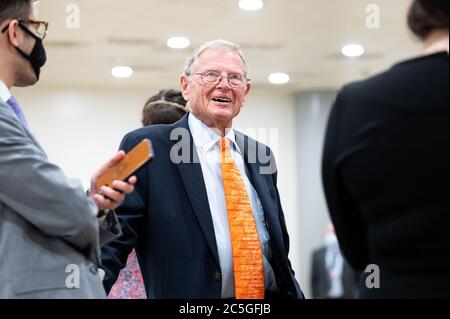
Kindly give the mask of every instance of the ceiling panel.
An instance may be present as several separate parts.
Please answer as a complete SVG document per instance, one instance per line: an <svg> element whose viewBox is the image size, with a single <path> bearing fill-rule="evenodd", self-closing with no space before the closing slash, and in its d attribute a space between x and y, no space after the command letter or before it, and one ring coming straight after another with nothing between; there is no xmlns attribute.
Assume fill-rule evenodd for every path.
<svg viewBox="0 0 450 319"><path fill-rule="evenodd" d="M213 39L222 38L241 44L249 62L253 82L255 87L268 88L267 78L270 73L283 71L291 75L292 81L284 88L293 91L313 89L337 88L344 83L378 72L396 61L420 53L420 47L407 31L405 17L410 0L382 0L374 1L350 0L266 0L264 9L257 12L245 12L239 9L237 0L55 0L41 0L39 6L40 18L51 21L50 30L45 42L48 50L49 61L42 73L42 86L58 87L144 88L153 90L164 87L176 86L186 58L194 47ZM339 52L342 45L349 42L359 42L367 48L367 56L354 60L344 58ZM375 2L381 10L381 29L369 29L365 26L366 6ZM191 48L177 51L167 48L165 42L169 36L182 35L191 38ZM121 64L135 67L135 75L127 79L113 79L110 74L111 67ZM65 22L71 13L66 11L73 4L80 9L80 28L67 28Z"/></svg>

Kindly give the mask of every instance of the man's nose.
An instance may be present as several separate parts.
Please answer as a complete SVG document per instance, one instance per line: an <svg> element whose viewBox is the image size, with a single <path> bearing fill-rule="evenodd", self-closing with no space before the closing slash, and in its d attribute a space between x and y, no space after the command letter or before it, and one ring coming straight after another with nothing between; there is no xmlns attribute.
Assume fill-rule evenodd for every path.
<svg viewBox="0 0 450 319"><path fill-rule="evenodd" d="M218 84L217 83L217 88L231 88L230 83L229 85L228 75L222 75Z"/></svg>

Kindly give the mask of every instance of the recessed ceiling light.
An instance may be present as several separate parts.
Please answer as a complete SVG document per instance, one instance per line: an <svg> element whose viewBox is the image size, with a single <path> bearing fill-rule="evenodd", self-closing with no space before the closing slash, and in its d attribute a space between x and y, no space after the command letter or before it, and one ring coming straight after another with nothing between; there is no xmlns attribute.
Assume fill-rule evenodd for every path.
<svg viewBox="0 0 450 319"><path fill-rule="evenodd" d="M184 37L172 37L167 40L167 45L169 48L176 49L183 49L189 47L190 43L190 41L188 38Z"/></svg>
<svg viewBox="0 0 450 319"><path fill-rule="evenodd" d="M285 84L289 82L290 80L290 78L288 74L284 73L272 73L269 77L269 79L270 83L275 84Z"/></svg>
<svg viewBox="0 0 450 319"><path fill-rule="evenodd" d="M119 78L127 78L132 76L133 74L133 69L127 66L117 66L113 68L111 72L114 77Z"/></svg>
<svg viewBox="0 0 450 319"><path fill-rule="evenodd" d="M349 57L359 57L363 55L365 51L364 47L358 44L348 44L344 46L341 51L344 56Z"/></svg>
<svg viewBox="0 0 450 319"><path fill-rule="evenodd" d="M240 0L239 5L239 7L243 10L250 11L254 11L262 9L264 6L264 4L262 0Z"/></svg>

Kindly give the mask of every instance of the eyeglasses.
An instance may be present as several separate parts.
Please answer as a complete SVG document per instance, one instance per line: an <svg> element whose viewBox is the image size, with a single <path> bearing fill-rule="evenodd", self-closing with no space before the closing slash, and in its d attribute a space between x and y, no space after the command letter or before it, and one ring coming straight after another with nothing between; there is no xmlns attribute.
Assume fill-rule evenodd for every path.
<svg viewBox="0 0 450 319"><path fill-rule="evenodd" d="M216 71L205 71L207 72L199 73L195 73L192 75L200 75L201 77L202 82L206 85L210 85L211 86L219 84L224 76L220 73ZM228 81L229 85L234 88L244 88L250 79L248 79L237 73L231 73L226 76Z"/></svg>
<svg viewBox="0 0 450 319"><path fill-rule="evenodd" d="M48 29L49 23L45 21L39 21L28 19L29 20L18 19L19 23L22 23L26 25L29 24L36 26L35 31L36 31L36 35L42 40L46 37Z"/></svg>
<svg viewBox="0 0 450 319"><path fill-rule="evenodd" d="M32 33L34 34L42 40L46 37L48 29L49 23L44 21L39 21L28 19L27 20L21 19L17 19L18 22L23 25L30 25L30 24L35 26L35 28ZM8 29L9 25L9 23L1 32L3 33ZM28 31L32 31L28 29L27 27Z"/></svg>

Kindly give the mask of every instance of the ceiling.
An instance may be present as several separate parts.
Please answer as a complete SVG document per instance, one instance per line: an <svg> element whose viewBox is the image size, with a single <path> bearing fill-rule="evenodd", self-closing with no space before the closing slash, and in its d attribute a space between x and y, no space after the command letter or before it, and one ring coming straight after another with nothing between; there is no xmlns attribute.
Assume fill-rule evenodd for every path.
<svg viewBox="0 0 450 319"><path fill-rule="evenodd" d="M153 89L178 87L178 78L183 69L185 59L195 47L207 41L220 38L235 42L241 45L249 63L251 76L255 88L268 89L274 87L266 80L271 72L285 72L291 75L291 82L282 88L292 91L338 88L346 82L365 77L386 68L397 60L418 54L420 46L407 31L405 17L410 0L338 0L265 0L265 9L255 12L247 12L239 9L237 0L40 0L39 18L50 21L50 28L45 42L49 58L42 75L41 86L72 88ZM366 47L366 55L356 59L346 58L340 54L340 47L349 42L358 42ZM366 27L366 5L376 3L380 9L380 29L370 29ZM191 47L183 50L169 49L165 43L170 36L187 36L191 41ZM116 79L111 76L111 68L117 65L129 65L135 70L133 77L126 79ZM79 10L80 28L68 28L65 22L75 22L73 8L69 5L76 5Z"/></svg>

